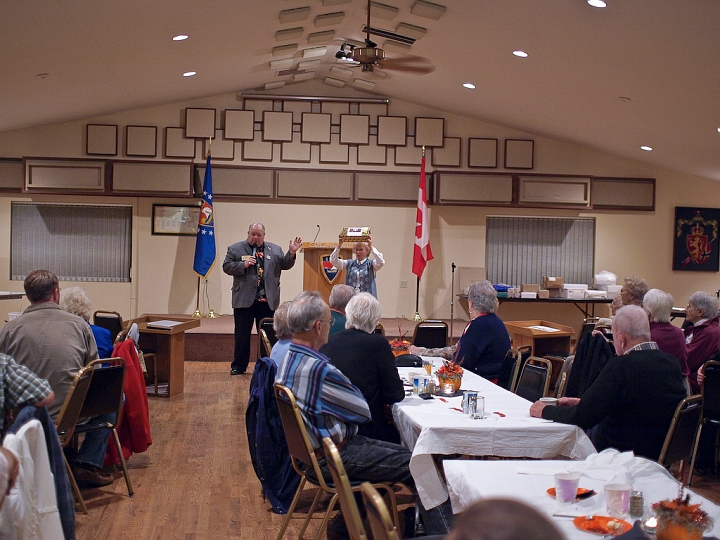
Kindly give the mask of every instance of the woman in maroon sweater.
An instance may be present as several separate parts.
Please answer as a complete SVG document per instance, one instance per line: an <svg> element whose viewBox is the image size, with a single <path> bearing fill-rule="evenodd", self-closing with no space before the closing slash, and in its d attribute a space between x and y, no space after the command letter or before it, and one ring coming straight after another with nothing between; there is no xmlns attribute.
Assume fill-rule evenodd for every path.
<svg viewBox="0 0 720 540"><path fill-rule="evenodd" d="M697 380L697 374L699 369L709 358L720 350L720 327L717 315L717 305L715 296L703 291L697 291L690 296L686 310L686 320L692 322L694 326L686 328L685 332L690 384L694 393L700 393L700 385Z"/></svg>
<svg viewBox="0 0 720 540"><path fill-rule="evenodd" d="M686 388L690 392L688 377L690 370L688 366L685 336L681 328L674 325L670 322L671 313L674 302L673 297L667 292L655 288L648 290L643 299L643 307L648 312L652 342L656 342L660 350L673 356L678 360Z"/></svg>

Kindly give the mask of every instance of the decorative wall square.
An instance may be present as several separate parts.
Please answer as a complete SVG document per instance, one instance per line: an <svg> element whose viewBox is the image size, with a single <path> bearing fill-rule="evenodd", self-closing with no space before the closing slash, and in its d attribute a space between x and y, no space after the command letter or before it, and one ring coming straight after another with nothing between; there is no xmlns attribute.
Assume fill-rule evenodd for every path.
<svg viewBox="0 0 720 540"><path fill-rule="evenodd" d="M255 113L251 110L241 110L229 109L225 111L225 123L224 138L235 140L253 140L254 136L254 121Z"/></svg>
<svg viewBox="0 0 720 540"><path fill-rule="evenodd" d="M293 142L285 142L281 143L281 155L280 160L283 162L296 162L309 163L311 160L311 144L302 142L300 133L293 133Z"/></svg>
<svg viewBox="0 0 720 540"><path fill-rule="evenodd" d="M534 165L534 140L514 139L505 139L505 168L524 169L533 169Z"/></svg>
<svg viewBox="0 0 720 540"><path fill-rule="evenodd" d="M263 141L292 141L292 124L293 114L290 112L285 112L263 111Z"/></svg>
<svg viewBox="0 0 720 540"><path fill-rule="evenodd" d="M117 143L118 125L92 124L87 124L86 129L86 153L89 155L106 155L115 156L118 152Z"/></svg>
<svg viewBox="0 0 720 540"><path fill-rule="evenodd" d="M404 146L408 143L406 139L407 133L407 117L401 116L378 116L378 144L390 146Z"/></svg>
<svg viewBox="0 0 720 540"><path fill-rule="evenodd" d="M431 118L417 117L415 120L415 146L438 147L443 147L444 129L444 118Z"/></svg>
<svg viewBox="0 0 720 540"><path fill-rule="evenodd" d="M302 116L301 141L308 143L314 142L323 143L330 143L331 139L331 114L327 113L303 113Z"/></svg>
<svg viewBox="0 0 720 540"><path fill-rule="evenodd" d="M343 163L345 164L349 162L349 146L344 144L340 144L340 135L331 135L331 140L330 144L320 144L320 163Z"/></svg>
<svg viewBox="0 0 720 540"><path fill-rule="evenodd" d="M195 139L189 139L184 137L184 129L175 127L165 127L165 158L195 158Z"/></svg>
<svg viewBox="0 0 720 540"><path fill-rule="evenodd" d="M223 130L215 130L215 136L212 140L210 147L213 159L222 160L234 160L234 152L235 144L234 140L227 140L222 138ZM203 156L207 156L208 144L209 140L203 140Z"/></svg>
<svg viewBox="0 0 720 540"><path fill-rule="evenodd" d="M216 110L205 108L186 108L185 131L185 137L190 138L207 138L214 136L216 121Z"/></svg>
<svg viewBox="0 0 720 540"><path fill-rule="evenodd" d="M345 102L332 102L323 101L321 104L321 113L328 113L332 115L332 124L340 124L340 115L345 114L349 114L350 110L350 104Z"/></svg>
<svg viewBox="0 0 720 540"><path fill-rule="evenodd" d="M312 112L312 103L308 101L291 101L283 101L283 111L293 113L293 123L299 124L302 120L302 113L308 113Z"/></svg>
<svg viewBox="0 0 720 540"><path fill-rule="evenodd" d="M264 141L262 139L262 132L255 132L255 136L253 141L242 141L242 161L273 161L273 143Z"/></svg>
<svg viewBox="0 0 720 540"><path fill-rule="evenodd" d="M414 137L407 137L407 146L397 146L395 149L395 165L421 165L422 157L422 149L414 144Z"/></svg>
<svg viewBox="0 0 720 540"><path fill-rule="evenodd" d="M157 157L157 126L138 126L128 125L126 128L126 138L125 147L127 156L132 156Z"/></svg>
<svg viewBox="0 0 720 540"><path fill-rule="evenodd" d="M362 145L358 146L357 155L357 163L361 165L387 165L387 146L382 146L377 144L377 135L370 135L368 145Z"/></svg>
<svg viewBox="0 0 720 540"><path fill-rule="evenodd" d="M461 164L461 137L444 137L444 147L434 147L432 150L432 158L431 162L433 166L440 166L459 167Z"/></svg>
<svg viewBox="0 0 720 540"><path fill-rule="evenodd" d="M388 107L387 103L378 104L370 103L359 103L359 110L358 114L364 114L370 116L370 125L376 127L378 124L378 115L387 116L388 112Z"/></svg>
<svg viewBox="0 0 720 540"><path fill-rule="evenodd" d="M492 138L470 138L468 141L468 166L472 168L497 168L498 165L497 161L498 139Z"/></svg>
<svg viewBox="0 0 720 540"><path fill-rule="evenodd" d="M364 145L368 144L370 116L365 115L340 115L340 142L346 144L357 144Z"/></svg>

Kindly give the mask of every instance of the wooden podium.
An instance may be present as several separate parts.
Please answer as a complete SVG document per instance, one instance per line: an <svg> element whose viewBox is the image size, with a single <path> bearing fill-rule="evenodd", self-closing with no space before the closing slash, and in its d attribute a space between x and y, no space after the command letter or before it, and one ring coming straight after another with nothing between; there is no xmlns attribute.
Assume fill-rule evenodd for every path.
<svg viewBox="0 0 720 540"><path fill-rule="evenodd" d="M337 243L327 242L304 242L302 246L304 257L303 280L303 290L318 290L322 295L327 303L333 285L345 283L345 272L334 268L329 262L329 258ZM347 260L352 258L354 244L346 242L341 246L340 257Z"/></svg>

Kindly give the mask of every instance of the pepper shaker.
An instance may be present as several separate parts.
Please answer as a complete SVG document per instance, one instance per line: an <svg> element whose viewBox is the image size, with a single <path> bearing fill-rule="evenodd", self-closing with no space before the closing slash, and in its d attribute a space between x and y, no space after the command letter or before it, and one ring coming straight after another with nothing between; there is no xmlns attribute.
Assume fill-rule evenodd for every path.
<svg viewBox="0 0 720 540"><path fill-rule="evenodd" d="M639 491L632 491L630 498L629 513L631 517L635 518L639 518L643 516L644 512L644 502L643 493Z"/></svg>

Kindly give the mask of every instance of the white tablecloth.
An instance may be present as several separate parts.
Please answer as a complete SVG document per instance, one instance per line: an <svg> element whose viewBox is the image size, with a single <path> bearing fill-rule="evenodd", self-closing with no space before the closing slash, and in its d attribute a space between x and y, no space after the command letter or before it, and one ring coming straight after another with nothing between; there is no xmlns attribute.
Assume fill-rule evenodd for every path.
<svg viewBox="0 0 720 540"><path fill-rule="evenodd" d="M471 455L547 459L565 457L570 459L581 460L594 453L595 449L583 430L575 426L529 417L530 402L501 388L487 380L466 371L462 381L461 390L477 390L485 399L485 418L475 420L453 408L461 408L462 397L447 398L445 402L436 397L431 400L423 400L416 396L411 396L393 406L394 421L404 442L413 453L410 463L410 470L415 480L419 496L426 508L432 508L447 500L448 496L445 484L432 458L432 454L466 454ZM399 368L400 376L408 380L410 372L422 372L416 368ZM435 358L435 371L441 364L441 359Z"/></svg>
<svg viewBox="0 0 720 540"><path fill-rule="evenodd" d="M604 487L608 483L627 483L635 490L643 492L646 507L659 500L676 498L678 494L678 484L664 468L655 462L642 458L632 456L632 452L622 453L610 449L598 454L593 455L584 461L484 461L448 460L443 463L454 514L461 512L478 500L492 498L511 498L524 502L550 517L570 540L588 540L599 536L577 529L572 523L573 517L552 516L555 513L572 516L587 515L607 515ZM553 474L562 471L581 472L580 487L596 490L597 494L565 508L560 508L557 502L547 494L547 489L554 486ZM702 508L720 525L720 508L702 497L691 492L691 503L702 503Z"/></svg>

